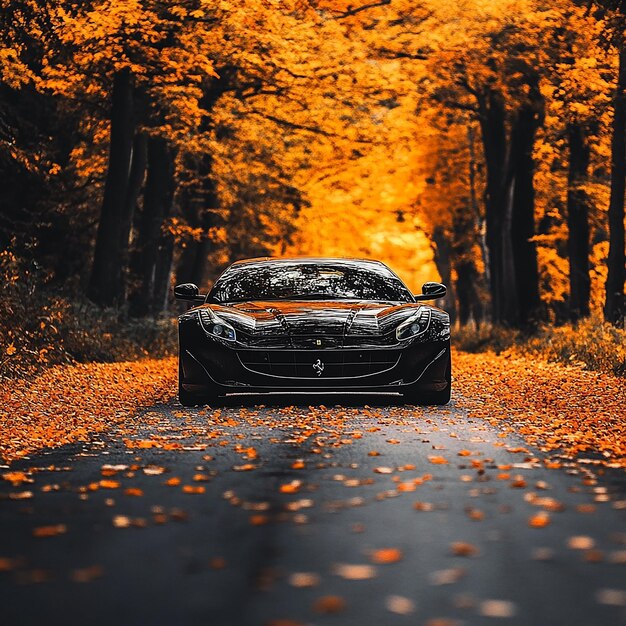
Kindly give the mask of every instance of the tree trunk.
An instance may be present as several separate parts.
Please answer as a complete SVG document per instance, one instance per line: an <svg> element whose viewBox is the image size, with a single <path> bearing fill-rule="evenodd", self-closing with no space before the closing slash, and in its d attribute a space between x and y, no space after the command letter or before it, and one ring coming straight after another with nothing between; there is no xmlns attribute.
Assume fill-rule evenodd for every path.
<svg viewBox="0 0 626 626"><path fill-rule="evenodd" d="M533 153L537 130L543 122L543 99L539 91L538 79L536 77L530 84L529 100L520 107L512 130L511 143L511 164L514 174L514 185L512 191L512 207L510 232L517 294L517 317L520 328L531 329L540 319L542 305L539 292L539 275L536 244L533 239L535 235L535 201L534 178L535 168Z"/></svg>
<svg viewBox="0 0 626 626"><path fill-rule="evenodd" d="M569 148L569 161L567 207L569 276L570 291L569 306L569 315L573 322L590 315L590 265L589 261L590 247L589 239L590 235L588 222L589 210L588 196L582 185L588 182L588 173L590 162L590 149L585 131L579 122L571 122L567 129Z"/></svg>
<svg viewBox="0 0 626 626"><path fill-rule="evenodd" d="M480 245L481 233L481 226L477 219L477 213L469 210L467 206L460 206L454 213L452 223L452 234L451 259L456 275L455 292L458 308L458 319L462 327L472 320L478 325L482 322L484 313L484 284L485 276L479 273L474 258L476 248Z"/></svg>
<svg viewBox="0 0 626 626"><path fill-rule="evenodd" d="M130 253L130 238L132 229L133 219L136 213L138 200L145 178L147 162L147 139L145 133L137 133L134 140L132 153L132 157L126 195L124 216L120 224L120 244L122 259L122 266L126 274L123 281L123 291L125 300L128 294L128 273L130 269L131 262Z"/></svg>
<svg viewBox="0 0 626 626"><path fill-rule="evenodd" d="M513 181L510 176L510 146L507 140L505 103L500 93L490 90L487 95L479 99L481 129L487 174L485 195L486 217L486 239L488 250L489 281L492 304L492 323L516 326L517 302L515 279L512 266L510 235L511 193Z"/></svg>
<svg viewBox="0 0 626 626"><path fill-rule="evenodd" d="M203 183L198 187L193 185L182 202L182 211L189 225L195 228L202 228L205 233L201 241L190 241L182 251L176 267L176 280L183 282L192 282L196 284L202 289L207 281L208 267L208 258L214 248L213 242L206 236L206 232L221 221L218 215L219 199L212 173L213 163L210 153L205 155L197 167L197 175ZM219 77L211 80L201 102L202 108L207 112L211 112L219 99L231 86L237 75L237 67L230 65L226 65L218 68ZM205 117L206 123L211 119L209 114Z"/></svg>
<svg viewBox="0 0 626 626"><path fill-rule="evenodd" d="M139 286L131 301L131 314L138 317L150 314L158 314L162 309L163 302L161 300L163 279L161 274L157 281L157 268L160 254L168 256L171 265L171 252L164 248L164 236L162 229L165 218L170 214L175 190L174 177L174 162L172 150L163 137L152 136L148 139L147 152L147 174L142 211L137 242L136 266L139 282Z"/></svg>
<svg viewBox="0 0 626 626"><path fill-rule="evenodd" d="M97 235L92 270L87 294L90 299L101 306L109 306L121 304L124 298L123 265L128 244L128 232L125 239L122 232L125 224L130 222L127 212L129 208L127 194L134 133L133 98L134 82L132 73L128 68L116 73L113 83L109 159L104 195Z"/></svg>
<svg viewBox="0 0 626 626"><path fill-rule="evenodd" d="M152 302L151 313L155 315L167 310L168 306L170 292L172 272L174 245L173 237L167 233L162 233L155 270L155 281Z"/></svg>
<svg viewBox="0 0 626 626"><path fill-rule="evenodd" d="M440 228L436 227L433 233L433 243L435 244L434 257L435 262L442 281L447 287L447 294L445 298L446 309L450 316L450 320L453 325L456 321L457 317L457 302L454 285L452 278L450 255L451 251L450 236Z"/></svg>
<svg viewBox="0 0 626 626"><path fill-rule="evenodd" d="M485 271L484 276L488 284L490 275L489 268L489 254L486 241L485 222L485 218L481 212L478 200L477 186L478 166L476 155L475 138L475 130L471 123L468 127L468 139L469 161L468 174L470 198L470 205L475 218L478 233L478 239Z"/></svg>
<svg viewBox="0 0 626 626"><path fill-rule="evenodd" d="M606 284L606 298L604 310L605 319L615 325L623 324L624 314L625 248L624 209L626 186L626 44L622 43L619 54L619 64L618 79L613 106L614 112L612 134L611 163L611 193L608 213L609 231L609 239L608 274Z"/></svg>
<svg viewBox="0 0 626 626"><path fill-rule="evenodd" d="M519 327L519 308L512 229L517 179L517 173L512 164L512 144L509 140L507 152L502 212L502 222L500 235L501 239L501 270L499 288L502 295L501 316L500 323L508 327L515 328Z"/></svg>
<svg viewBox="0 0 626 626"><path fill-rule="evenodd" d="M207 280L208 258L214 248L214 244L208 237L206 233L212 228L219 225L221 220L218 213L219 201L216 185L212 177L212 160L209 155L205 155L200 169L202 188L196 191L199 197L188 199L183 210L188 223L195 228L202 228L204 232L202 240L190 242L182 252L176 272L177 278L184 282L192 282L203 288Z"/></svg>
<svg viewBox="0 0 626 626"><path fill-rule="evenodd" d="M473 260L467 259L456 265L456 272L457 276L456 287L456 292L458 303L458 320L463 327L473 320L477 327L483 322L483 304L480 297L479 285L481 281L481 277Z"/></svg>

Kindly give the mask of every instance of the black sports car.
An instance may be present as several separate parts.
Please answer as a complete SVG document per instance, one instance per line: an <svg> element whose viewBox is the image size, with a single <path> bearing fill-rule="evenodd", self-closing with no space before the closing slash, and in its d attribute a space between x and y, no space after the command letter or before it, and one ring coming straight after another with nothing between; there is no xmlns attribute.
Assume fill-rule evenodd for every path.
<svg viewBox="0 0 626 626"><path fill-rule="evenodd" d="M422 294L414 296L394 272L381 262L366 260L321 258L291 259L262 258L236 262L223 272L207 295L200 295L195 284L180 284L174 289L175 298L199 303L179 317L179 400L185 406L215 402L220 394L237 392L302 391L380 391L401 393L410 403L443 404L449 402L451 383L450 324L448 313L420 302L445 296L446 287L438 283L425 283Z"/></svg>

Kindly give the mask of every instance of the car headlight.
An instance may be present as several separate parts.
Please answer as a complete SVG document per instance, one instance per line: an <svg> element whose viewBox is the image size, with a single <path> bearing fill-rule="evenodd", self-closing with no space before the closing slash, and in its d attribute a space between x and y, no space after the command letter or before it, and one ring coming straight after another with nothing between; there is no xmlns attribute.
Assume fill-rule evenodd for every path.
<svg viewBox="0 0 626 626"><path fill-rule="evenodd" d="M419 336L423 334L428 330L431 320L431 311L427 308L421 308L416 315L412 316L398 327L396 331L396 338L399 340L405 340Z"/></svg>
<svg viewBox="0 0 626 626"><path fill-rule="evenodd" d="M220 318L213 312L209 309L202 308L198 312L201 325L206 333L213 336L226 341L236 341L236 331L232 326Z"/></svg>

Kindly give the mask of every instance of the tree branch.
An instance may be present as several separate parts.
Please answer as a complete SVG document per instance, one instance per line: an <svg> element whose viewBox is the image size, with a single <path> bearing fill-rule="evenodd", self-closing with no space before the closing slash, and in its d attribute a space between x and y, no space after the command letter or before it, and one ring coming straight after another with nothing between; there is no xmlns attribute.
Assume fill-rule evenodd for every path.
<svg viewBox="0 0 626 626"><path fill-rule="evenodd" d="M419 60L426 61L429 57L424 53L420 52L414 53L403 52L399 51L397 52L386 48L378 49L378 53L382 58L389 59L402 59Z"/></svg>
<svg viewBox="0 0 626 626"><path fill-rule="evenodd" d="M359 7L351 8L344 12L338 12L335 17L338 19L342 19L356 15L361 12L374 8L391 5L391 0L380 0L377 2L373 2L369 4L363 5Z"/></svg>
<svg viewBox="0 0 626 626"><path fill-rule="evenodd" d="M347 138L335 133L330 132L318 127L300 124L266 113L251 108L250 113L269 120L281 126L295 130L300 130L320 135L325 137L347 139ZM378 143L369 140L359 139L350 139L351 143L372 144Z"/></svg>

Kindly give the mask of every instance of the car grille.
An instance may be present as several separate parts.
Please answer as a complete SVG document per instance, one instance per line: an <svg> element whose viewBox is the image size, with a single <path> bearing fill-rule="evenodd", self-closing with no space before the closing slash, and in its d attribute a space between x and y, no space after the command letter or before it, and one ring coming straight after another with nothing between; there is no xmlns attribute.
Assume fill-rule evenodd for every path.
<svg viewBox="0 0 626 626"><path fill-rule="evenodd" d="M381 373L388 370L397 364L400 357L400 350L339 350L325 351L303 350L242 350L237 353L243 365L248 369L256 373L280 377L304 379L354 378Z"/></svg>

